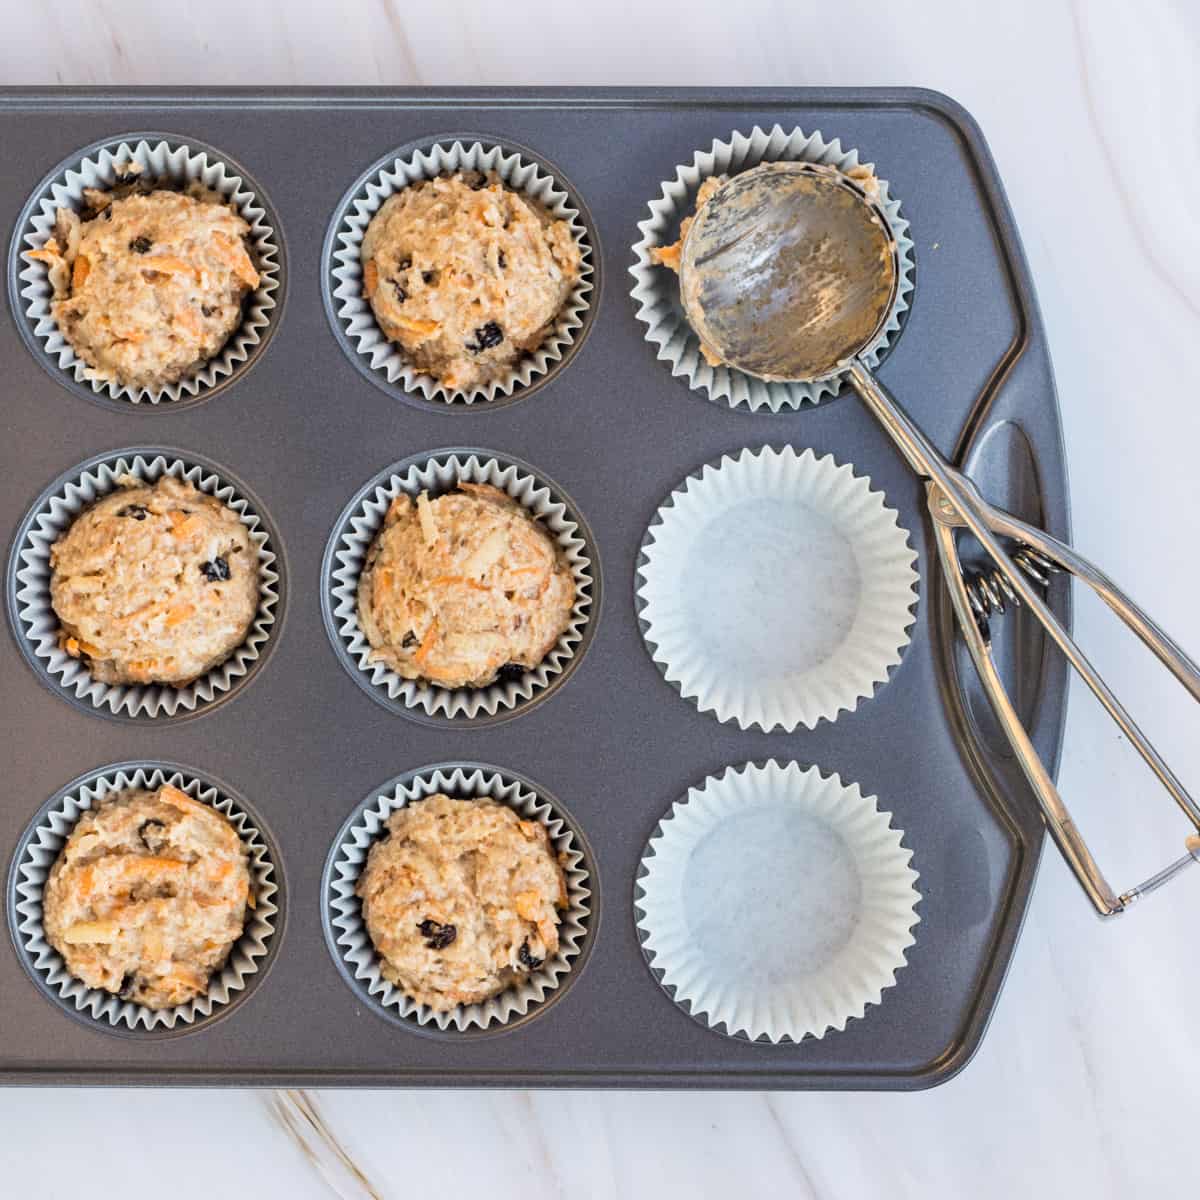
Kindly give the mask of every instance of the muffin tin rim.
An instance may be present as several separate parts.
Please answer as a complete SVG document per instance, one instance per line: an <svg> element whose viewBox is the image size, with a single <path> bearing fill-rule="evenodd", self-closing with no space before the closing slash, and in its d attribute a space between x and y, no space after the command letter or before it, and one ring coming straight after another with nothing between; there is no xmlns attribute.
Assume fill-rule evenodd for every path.
<svg viewBox="0 0 1200 1200"><path fill-rule="evenodd" d="M35 186L18 212L8 246L6 266L6 290L12 322L24 346L39 365L67 391L111 411L177 412L194 407L240 382L262 359L285 317L288 292L288 252L277 208L258 180L240 161L206 141L183 134L146 129L105 136L73 152L50 169ZM244 361L216 383L176 400L134 402L124 397L113 397L76 380L53 360L30 327L20 292L23 245L32 217L56 180L94 154L124 144L136 145L140 141L188 147L222 163L240 177L266 215L276 250L276 280L270 294L274 303L262 333Z"/></svg>
<svg viewBox="0 0 1200 1200"><path fill-rule="evenodd" d="M475 131L449 131L423 136L398 145L371 163L339 198L327 223L318 265L322 306L337 344L357 372L392 399L401 401L421 411L445 412L450 414L495 412L526 399L549 384L570 367L594 328L603 296L603 252L597 224L579 190L554 161L516 140ZM492 400L469 402L465 400L434 401L388 380L382 372L372 367L350 339L339 314L335 293L334 257L338 247L338 237L357 198L379 173L397 160L439 145L451 146L457 142L466 147L476 144L515 153L542 169L566 194L579 215L590 251L591 289L587 294L580 326L564 349L560 358L528 385L516 388L509 394Z"/></svg>
<svg viewBox="0 0 1200 1200"><path fill-rule="evenodd" d="M278 961L289 918L290 892L278 840L255 806L247 802L241 792L227 784L221 776L168 759L147 758L122 760L87 770L59 788L41 804L19 834L5 874L5 914L10 943L26 977L46 1001L85 1028L135 1042L165 1042L203 1033L238 1010L254 993ZM141 770L149 774L160 769L167 779L176 774L214 789L249 819L264 844L273 873L275 909L264 955L229 1002L217 1005L210 1014L167 1028L133 1028L98 1019L68 1003L39 973L24 946L19 929L20 917L16 904L21 864L30 842L52 809L83 787L122 772L132 775Z"/></svg>
<svg viewBox="0 0 1200 1200"><path fill-rule="evenodd" d="M329 642L340 664L366 694L391 713L440 730L488 729L515 719L537 708L564 687L578 669L591 646L603 613L603 572L598 543L589 523L572 496L547 474L515 455L483 448L454 445L420 451L385 466L359 487L338 515L330 531L321 560L320 599L322 621ZM591 581L590 607L579 640L561 671L528 699L473 717L431 714L386 695L380 686L372 682L348 651L338 630L332 597L336 556L345 530L368 496L388 479L439 457L474 457L516 467L550 490L559 502L563 503L589 553Z"/></svg>
<svg viewBox="0 0 1200 1200"><path fill-rule="evenodd" d="M520 771L466 758L433 762L401 772L372 788L355 803L334 835L322 866L318 899L323 940L340 978L358 1001L380 1019L411 1034L447 1044L482 1041L522 1031L561 1000L586 969L598 937L602 916L600 873L597 857L579 822L554 794ZM588 891L587 901L588 913L579 949L558 983L547 993L546 997L510 1019L462 1029L444 1029L404 1016L369 993L362 981L356 978L338 941L332 910L333 880L338 860L349 835L375 801L421 778L455 770L490 774L523 787L551 809L551 815L561 820L579 852Z"/></svg>
<svg viewBox="0 0 1200 1200"><path fill-rule="evenodd" d="M100 452L57 475L42 491L15 526L5 559L5 605L8 629L25 664L45 688L81 712L121 724L144 725L181 723L198 719L239 696L261 673L281 635L288 609L289 569L279 527L255 492L246 486L241 478L202 454L162 445L139 444ZM190 708L167 715L116 712L83 699L54 678L33 649L19 614L18 583L22 550L37 519L52 498L85 473L102 464L136 456L152 460L157 457L201 467L244 498L266 534L275 560L273 567L277 577L274 587L276 595L269 632L245 674L237 678L231 687Z"/></svg>

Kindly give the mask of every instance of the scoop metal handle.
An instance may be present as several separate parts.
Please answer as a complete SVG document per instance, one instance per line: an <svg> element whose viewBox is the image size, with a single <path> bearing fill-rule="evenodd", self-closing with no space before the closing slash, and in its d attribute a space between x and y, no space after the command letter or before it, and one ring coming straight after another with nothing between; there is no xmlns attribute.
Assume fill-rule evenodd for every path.
<svg viewBox="0 0 1200 1200"><path fill-rule="evenodd" d="M1185 854L1138 886L1116 895L1091 853L1024 728L999 675L992 657L990 642L973 616L965 582L958 562L954 522L935 518L935 535L951 600L966 644L994 712L1039 803L1053 839L1095 907L1102 916L1118 915L1143 896L1167 883L1186 867L1200 861L1200 836L1192 835L1185 840ZM1160 764L1167 773L1159 776L1189 817L1193 817L1194 803L1174 778L1123 710L1114 717L1140 751L1147 750L1154 760L1146 759L1158 775ZM937 512L945 498L936 495L937 484L930 484L931 511Z"/></svg>
<svg viewBox="0 0 1200 1200"><path fill-rule="evenodd" d="M848 379L916 472L928 479L927 496L939 553L956 617L988 698L1038 801L1050 833L1100 915L1114 916L1200 860L1200 809L999 541L1001 536L1031 547L1046 559L1091 587L1171 672L1195 699L1200 700L1200 668L1158 625L1095 566L1060 541L985 501L972 481L949 464L859 359L849 363ZM1185 840L1186 854L1135 887L1118 895L1108 884L1023 727L992 660L990 641L974 618L958 555L955 530L966 527L993 559L1024 606L1030 610L1191 822L1195 832Z"/></svg>

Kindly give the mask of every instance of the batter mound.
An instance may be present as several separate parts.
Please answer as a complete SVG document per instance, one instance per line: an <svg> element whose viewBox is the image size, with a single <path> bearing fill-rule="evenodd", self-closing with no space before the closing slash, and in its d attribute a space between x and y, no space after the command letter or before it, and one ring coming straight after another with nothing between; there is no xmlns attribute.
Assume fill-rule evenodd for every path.
<svg viewBox="0 0 1200 1200"><path fill-rule="evenodd" d="M89 368L89 377L152 390L188 377L218 353L242 319L242 298L259 285L259 277L248 251L249 225L216 194L195 188L194 194L149 189L138 180L110 192L85 191L86 211L58 210L54 234L41 248L25 252L28 258L46 263L54 296L50 309L63 335Z"/></svg>
<svg viewBox="0 0 1200 1200"><path fill-rule="evenodd" d="M168 784L153 791L132 788L115 794L81 816L50 871L44 894L44 926L49 943L61 954L70 973L88 985L154 1009L177 1006L205 992L210 975L221 966L243 931L248 907L253 907L247 848L224 816Z"/></svg>
<svg viewBox="0 0 1200 1200"><path fill-rule="evenodd" d="M494 681L505 666L531 670L549 653L570 623L576 588L571 570L547 531L516 501L492 486L461 482L457 490L432 500L423 491L415 501L402 493L390 506L382 528L370 547L358 590L358 621L372 649L371 660L382 662L406 679L424 679L445 687L482 687Z"/></svg>
<svg viewBox="0 0 1200 1200"><path fill-rule="evenodd" d="M578 279L581 266L580 250L567 221L553 219L539 204L506 188L494 174L458 173L415 183L390 196L372 219L362 242L364 292L386 337L398 344L415 367L432 374L448 389L471 390L507 376L523 354L534 350L543 342Z"/></svg>
<svg viewBox="0 0 1200 1200"><path fill-rule="evenodd" d="M86 660L90 674L104 683L161 683L182 687L220 663L244 640L257 610L260 592L257 559L248 530L232 509L183 481L165 474L152 487L126 475L119 488L85 510L50 550L52 604L61 624L60 643L69 654Z"/></svg>
<svg viewBox="0 0 1200 1200"><path fill-rule="evenodd" d="M381 974L411 998L439 1012L486 1000L527 977L557 951L559 911L567 905L566 881L542 823L522 819L510 808L488 800L459 800L438 794L399 809L387 822L388 836L373 846L356 888L370 937L381 959Z"/></svg>

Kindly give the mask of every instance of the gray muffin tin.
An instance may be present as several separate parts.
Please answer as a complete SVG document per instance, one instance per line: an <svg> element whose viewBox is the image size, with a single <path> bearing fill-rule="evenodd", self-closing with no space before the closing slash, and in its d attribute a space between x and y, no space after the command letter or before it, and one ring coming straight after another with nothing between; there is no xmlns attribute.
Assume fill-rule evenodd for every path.
<svg viewBox="0 0 1200 1200"><path fill-rule="evenodd" d="M68 781L112 762L168 760L227 782L260 813L286 887L271 964L242 1004L176 1038L137 1038L68 1016L30 981L10 940L0 944L0 1080L29 1083L820 1088L920 1089L951 1078L978 1048L1014 949L1044 841L1041 822L952 635L951 614L930 560L922 487L860 404L848 395L786 415L756 415L708 403L660 363L634 315L629 268L648 203L692 152L755 124L817 129L874 161L911 222L918 276L911 311L880 373L938 445L966 466L989 498L1067 537L1066 475L1050 361L1025 259L989 152L971 116L942 94L912 89L139 90L0 90L4 156L0 203L9 232L10 313L0 324L5 446L0 508L11 532L50 481L100 452L148 444L202 457L249 484L276 531L289 586L267 659L242 689L188 720L118 721L65 701L30 669L12 635L0 642L6 745L0 852L9 861L29 821ZM870 475L912 534L923 581L912 642L888 683L854 712L797 735L740 732L699 713L664 682L642 643L632 598L639 545L658 505L684 477L722 454L765 443L809 446ZM632 907L639 857L661 814L693 784L731 764L774 757L818 764L878 795L904 833L920 875L917 938L894 988L844 1031L798 1044L764 1045L709 1032L678 1009L653 978L640 951ZM562 486L592 528L606 592L588 653L562 686L502 724L417 723L371 700L337 657L322 620L322 553L346 503L379 470L422 451L475 446L524 460ZM590 844L598 866L591 952L568 991L524 1020L484 1038L421 1037L389 1020L348 986L325 946L321 873L340 826L387 779L430 763L479 760L531 777L559 798ZM464 132L533 150L587 206L597 245L593 322L564 367L517 401L493 409L400 401L368 379L338 343L323 303L325 238L347 191L369 165L395 148ZM23 206L43 176L96 141L149 131L209 147L247 167L277 217L287 270L271 343L216 393L174 407L97 402L25 344L12 264ZM1057 763L1065 702L1065 670L1019 613L1001 623L997 652L1044 760ZM1070 617L1062 582L1050 590L1056 612Z"/></svg>

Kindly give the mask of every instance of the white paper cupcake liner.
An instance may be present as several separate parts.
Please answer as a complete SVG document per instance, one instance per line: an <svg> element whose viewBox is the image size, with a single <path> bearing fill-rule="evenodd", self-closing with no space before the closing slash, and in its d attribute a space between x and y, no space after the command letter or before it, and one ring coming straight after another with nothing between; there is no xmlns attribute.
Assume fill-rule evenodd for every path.
<svg viewBox="0 0 1200 1200"><path fill-rule="evenodd" d="M635 890L635 918L647 960L660 984L688 1014L720 1033L773 1043L794 1042L844 1028L850 1018L863 1018L867 1004L879 1004L905 963L920 898L902 837L873 798L814 767L772 761L729 769L707 780L671 808L648 843Z"/></svg>
<svg viewBox="0 0 1200 1200"><path fill-rule="evenodd" d="M324 555L322 599L326 628L343 665L369 694L395 711L436 720L481 721L515 716L562 684L579 663L591 639L600 609L600 572L595 543L583 517L562 490L522 462L481 450L438 450L395 464L381 472L357 493L338 520ZM537 518L558 544L573 575L577 591L569 625L542 663L513 680L502 680L481 688L450 688L404 678L380 662L370 662L371 647L358 623L358 582L371 545L380 530L391 502L403 492L415 498L423 489L438 495L460 482L488 484L506 493Z"/></svg>
<svg viewBox="0 0 1200 1200"><path fill-rule="evenodd" d="M652 262L649 249L676 241L681 220L694 212L696 194L703 180L715 175L734 175L765 162L802 161L829 165L861 181L874 176L874 164L860 164L857 149L844 150L838 138L827 143L819 132L807 134L798 128L787 131L777 124L768 132L755 125L748 135L736 131L728 141L714 140L709 151L696 151L691 164L678 165L674 179L663 183L661 197L650 202L650 216L637 225L643 237L633 247L637 262L629 269L636 283L630 292L637 305L637 317L646 327L646 339L657 348L657 357L670 365L672 375L684 377L691 388L705 392L710 400L755 411L784 412L835 394L842 388L840 375L809 384L764 381L729 366L710 367L700 352L700 342L686 319L679 294L678 275ZM897 291L887 322L874 341L860 356L867 365L874 368L899 329L913 288L913 243L907 234L908 222L900 215L900 203L889 196L887 182L876 178L879 203L897 245L899 268Z"/></svg>
<svg viewBox="0 0 1200 1200"><path fill-rule="evenodd" d="M198 456L178 457L173 451L150 448L133 448L100 455L59 478L38 500L18 531L9 560L7 593L11 623L24 654L44 681L69 699L110 715L129 718L166 718L186 715L204 708L247 681L264 656L281 607L282 568L277 555L278 537L268 524L257 501L252 500L244 487ZM166 473L186 481L231 508L247 528L257 554L260 585L259 607L244 642L222 663L183 688L157 684L110 684L94 679L83 660L71 657L59 645L60 622L51 602L50 549L86 507L119 487L119 478L129 474L151 485Z"/></svg>
<svg viewBox="0 0 1200 1200"><path fill-rule="evenodd" d="M577 977L591 947L598 910L596 874L586 842L559 802L531 781L515 773L478 763L447 764L426 767L388 781L355 810L336 838L326 864L322 887L326 941L334 960L354 991L384 1014L410 1028L451 1033L488 1030L540 1012ZM386 832L387 819L404 805L440 792L456 798L489 798L513 808L523 819L540 821L563 865L569 904L560 914L558 951L523 981L487 1001L438 1012L410 998L380 974L378 956L364 922L355 887L373 843Z"/></svg>
<svg viewBox="0 0 1200 1200"><path fill-rule="evenodd" d="M884 496L848 466L787 446L729 455L684 481L657 512L643 543L636 588L640 624L652 659L681 695L721 721L790 732L853 709L886 681L910 639L918 578L914 565L917 555Z"/></svg>
<svg viewBox="0 0 1200 1200"><path fill-rule="evenodd" d="M581 204L545 164L528 151L511 149L491 142L456 140L432 143L373 165L351 188L335 215L325 247L327 306L337 338L347 353L365 364L372 381L400 395L415 394L435 403L482 408L527 393L532 385L564 366L586 335L598 270L596 236ZM406 360L400 347L385 337L363 292L360 246L371 219L391 195L415 182L458 171L493 171L511 189L542 205L554 218L567 220L582 253L581 275L541 347L523 356L507 376L471 390L449 389L429 373L421 372Z"/></svg>
<svg viewBox="0 0 1200 1200"><path fill-rule="evenodd" d="M192 1029L226 1010L261 974L274 943L283 894L271 850L257 822L242 801L189 770L166 763L124 763L98 769L71 784L50 801L23 836L11 866L9 892L9 916L15 943L24 967L43 992L70 1013L90 1018L103 1026L122 1031L153 1032ZM152 789L169 784L226 816L248 849L255 907L249 911L245 928L223 967L213 974L205 994L177 1007L154 1010L87 985L69 973L61 956L47 941L43 924L43 892L48 875L79 816L107 795L130 788Z"/></svg>
<svg viewBox="0 0 1200 1200"><path fill-rule="evenodd" d="M262 191L256 183L211 148L194 148L186 143L129 135L90 147L43 182L30 205L28 218L21 223L11 251L10 276L15 275L23 309L36 347L68 377L100 397L154 405L201 395L236 374L265 344L281 294L282 253ZM145 176L184 184L197 181L225 198L250 225L249 239L261 283L245 302L242 323L219 353L192 376L157 390L130 387L113 380L97 379L60 331L49 307L53 298L46 265L23 259L21 253L42 246L52 233L58 208L82 209L84 188L110 189L115 183L119 168L133 162L143 166Z"/></svg>

